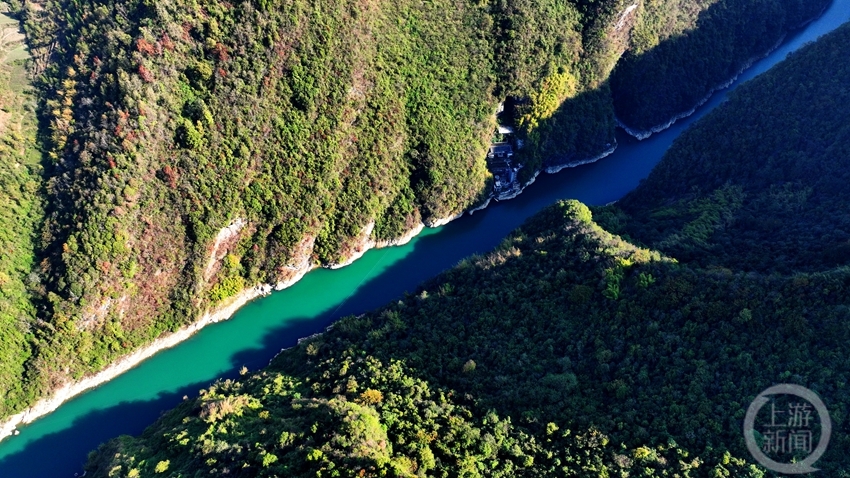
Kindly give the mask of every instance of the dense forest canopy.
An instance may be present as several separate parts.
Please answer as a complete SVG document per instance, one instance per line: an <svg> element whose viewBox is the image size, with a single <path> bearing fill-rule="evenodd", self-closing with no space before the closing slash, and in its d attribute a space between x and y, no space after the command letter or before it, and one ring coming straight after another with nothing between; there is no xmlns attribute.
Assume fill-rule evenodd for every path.
<svg viewBox="0 0 850 478"><path fill-rule="evenodd" d="M172 476L477 476L771 477L750 458L740 429L748 405L760 391L778 382L798 383L815 391L828 406L835 430L844 430L849 406L846 344L850 338L850 256L823 252L843 243L841 214L850 195L845 178L850 147L846 113L850 23L794 54L774 69L739 88L728 100L679 138L647 181L617 204L591 209L575 201L562 201L537 214L489 254L469 258L404 298L373 312L339 321L332 329L281 353L269 367L240 379L218 382L167 414L137 438L119 437L92 454L87 469L92 476L144 476L154 472ZM848 435L834 432L828 451L816 464L826 476L848 477ZM772 232L754 226L753 218L779 218Z"/></svg>
<svg viewBox="0 0 850 478"><path fill-rule="evenodd" d="M618 63L611 77L614 105L618 119L631 129L645 131L666 123L673 117L689 111L705 99L712 90L729 82L753 61L762 57L782 40L786 33L805 24L826 7L827 3L807 0L781 1L748 0L739 2L720 1L711 3L709 7L699 11L694 28L682 30L678 35L664 36L665 25L654 18L639 24L632 33L632 47ZM660 2L650 2L646 12L667 7Z"/></svg>
<svg viewBox="0 0 850 478"><path fill-rule="evenodd" d="M0 410L32 400L21 378L26 375L25 363L31 358L32 348L31 320L36 314L28 291L35 285L32 270L35 265L33 251L38 241L37 232L43 212L43 200L40 188L42 173L36 135L37 131L35 109L36 103L28 83L25 62L28 56L18 22L7 15L6 8L0 8L0 98L0 188L0 284Z"/></svg>
<svg viewBox="0 0 850 478"><path fill-rule="evenodd" d="M634 241L702 266L766 273L790 274L800 271L813 272L847 264L850 259L850 216L842 213L850 207L850 111L836 106L850 99L841 48L828 49L841 37L838 33L828 42L820 42L776 67L771 73L752 80L746 89L731 93L727 106L712 111L699 127L684 132L642 185L606 211L605 226L613 232L626 234Z"/></svg>
<svg viewBox="0 0 850 478"><path fill-rule="evenodd" d="M186 325L254 285L283 283L312 266L338 264L362 251L371 240L390 240L481 203L490 194L492 179L483 159L496 122L494 113L499 102L510 96L518 102L516 121L527 148L520 152L526 178L544 165L594 156L613 144L615 83L608 80L623 52L638 48L643 56L688 32L714 31L699 46L675 44L649 63L669 61L670 55L700 56L722 42L725 58L742 59L758 49L721 22L703 22L706 11L728 11L743 19L756 14L772 39L819 10L827 1L772 0L768 10L751 9L749 0L657 0L633 3L624 0L518 1L402 1L203 0L11 0L11 13L23 25L34 59L30 62L38 105L42 159L28 149L25 169L15 169L10 198L26 190L26 200L3 198L3 213L17 218L20 227L2 238L16 252L3 262L2 361L0 368L0 417L15 413L62 385L96 371L154 339ZM22 144L35 148L35 125L31 110ZM729 66L722 62L704 67L722 77ZM15 166L15 154L3 154L4 168Z"/></svg>

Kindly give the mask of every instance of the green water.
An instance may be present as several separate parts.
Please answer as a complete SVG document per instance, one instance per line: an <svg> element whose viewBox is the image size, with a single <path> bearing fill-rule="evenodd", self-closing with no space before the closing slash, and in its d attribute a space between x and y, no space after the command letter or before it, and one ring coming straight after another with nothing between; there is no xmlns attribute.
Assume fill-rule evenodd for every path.
<svg viewBox="0 0 850 478"><path fill-rule="evenodd" d="M0 477L69 477L80 471L89 450L118 434L137 434L186 395L192 396L218 377L235 377L243 365L253 371L266 365L281 348L294 345L297 339L322 330L339 317L364 312L415 290L418 283L450 267L469 254L485 252L528 217L558 199L576 198L590 204L603 204L620 198L647 175L676 137L693 122L720 103L725 94L718 94L689 119L683 120L666 131L640 142L618 133L619 150L602 161L552 175L543 175L519 197L464 217L438 229L427 230L405 246L370 251L352 265L340 270L315 270L292 287L253 302L240 309L231 320L209 326L174 348L161 352L125 374L64 404L57 411L21 429L20 435L0 442ZM769 68L796 48L850 19L850 0L836 0L824 16L743 75L733 86Z"/></svg>

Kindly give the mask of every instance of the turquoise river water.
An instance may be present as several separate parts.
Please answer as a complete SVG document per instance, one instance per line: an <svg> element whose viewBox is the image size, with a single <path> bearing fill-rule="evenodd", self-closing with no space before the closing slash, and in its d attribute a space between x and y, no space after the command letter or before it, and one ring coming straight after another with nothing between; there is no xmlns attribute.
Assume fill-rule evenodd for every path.
<svg viewBox="0 0 850 478"><path fill-rule="evenodd" d="M769 56L753 65L729 88L716 94L692 116L643 141L637 141L618 131L619 148L610 156L597 162L550 175L543 174L518 198L491 206L436 229L428 229L404 246L370 251L353 264L340 270L314 270L292 287L247 304L228 321L208 326L185 342L161 352L116 379L72 399L52 413L20 429L20 434L0 442L0 478L37 477L71 477L81 472L88 452L106 440L121 434L137 434L188 395L192 396L219 377L235 377L243 365L254 371L266 365L280 349L294 345L297 339L320 331L342 316L368 311L415 289L418 283L456 264L463 257L491 249L508 233L546 205L560 199L575 198L589 204L605 204L623 196L645 178L681 131L719 104L730 89L773 66L793 50L850 20L850 0L835 0L823 16L793 36Z"/></svg>

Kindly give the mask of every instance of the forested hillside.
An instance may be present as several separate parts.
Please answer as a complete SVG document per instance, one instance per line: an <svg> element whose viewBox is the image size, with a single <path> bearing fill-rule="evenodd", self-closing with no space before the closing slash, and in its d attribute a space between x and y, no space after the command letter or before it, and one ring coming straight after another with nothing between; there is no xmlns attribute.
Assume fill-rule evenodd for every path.
<svg viewBox="0 0 850 478"><path fill-rule="evenodd" d="M517 98L516 122L527 147L521 152L526 178L544 165L594 156L612 145L615 120L609 76L623 52L635 46L639 34L643 52L687 31L702 31L701 14L722 5L743 9L748 0L670 0L632 3L624 0L425 2L370 0L362 2L281 0L229 2L221 0L13 0L13 15L22 22L36 60L31 64L39 101L44 168L32 177L29 212L16 243L21 257L9 262L16 305L3 325L5 363L0 370L0 416L8 416L62 385L102 368L157 337L186 325L257 284L280 284L315 266L341 263L362 251L369 240L397 239L423 222L430 224L481 203L492 188L484 157L495 125L496 105L507 97ZM792 22L785 19L820 11L800 9L798 0L774 0L770 11L733 10L769 22L776 36ZM706 23L731 58L746 56L752 47L721 22ZM690 56L702 55L701 47L675 50ZM726 63L705 67L722 76Z"/></svg>
<svg viewBox="0 0 850 478"><path fill-rule="evenodd" d="M576 201L559 202L536 215L489 254L471 258L421 286L416 293L371 313L341 320L332 329L281 353L269 367L236 381L220 381L167 414L138 438L119 437L92 454L87 471L94 476L200 475L267 476L463 476L760 477L769 475L751 461L740 429L747 406L760 391L778 382L799 383L817 392L829 408L834 430L846 429L850 300L850 257L817 253L841 242L842 212L850 194L844 186L850 147L846 112L850 25L845 25L746 85L678 140L646 182L616 205L591 210ZM827 453L816 463L826 476L848 477L847 434L834 433ZM734 229L778 216L774 232Z"/></svg>
<svg viewBox="0 0 850 478"><path fill-rule="evenodd" d="M606 211L605 225L610 231L627 234L635 241L701 266L767 273L792 274L799 271L813 272L847 264L850 259L850 216L842 213L850 208L850 110L836 106L850 100L844 47L837 39L848 38L846 28L780 64L768 75L761 75L730 95L727 105L710 113L700 126L684 132L643 184Z"/></svg>
<svg viewBox="0 0 850 478"><path fill-rule="evenodd" d="M676 29L678 34L669 36L663 35L670 27L654 19L640 23L632 33L632 47L619 62L611 77L611 86L617 117L631 129L645 132L669 122L673 117L690 111L714 89L726 83L754 60L762 57L782 40L787 32L803 25L824 9L828 2L803 0L785 1L771 0L697 2L711 5L704 10L696 11L690 5L682 7L699 16L693 28ZM646 11L650 16L653 9L666 9L666 4L649 2Z"/></svg>
<svg viewBox="0 0 850 478"><path fill-rule="evenodd" d="M25 364L31 357L32 325L35 315L31 291L39 286L37 277L32 274L35 260L34 249L38 241L38 232L43 211L40 155L36 143L36 102L29 84L25 66L28 57L19 23L7 15L6 9L0 3L0 252L0 344L0 411L32 400L32 391L20 380L27 375Z"/></svg>

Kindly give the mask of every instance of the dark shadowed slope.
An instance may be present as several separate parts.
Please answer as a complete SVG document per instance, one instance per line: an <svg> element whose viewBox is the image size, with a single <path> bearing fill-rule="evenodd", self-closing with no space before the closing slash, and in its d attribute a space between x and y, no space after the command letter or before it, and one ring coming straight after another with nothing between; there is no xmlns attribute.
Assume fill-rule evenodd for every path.
<svg viewBox="0 0 850 478"><path fill-rule="evenodd" d="M700 123L670 151L653 177L617 207L590 209L575 201L561 202L536 215L489 254L473 257L424 285L413 295L365 316L344 318L330 331L281 354L269 368L239 381L216 384L165 416L138 438L122 437L104 446L88 463L93 475L208 472L238 476L519 476L766 476L749 458L740 429L747 405L761 390L777 382L801 383L817 392L827 404L837 428L843 429L848 402L846 384L850 274L845 261L795 268L809 251L787 251L789 273L761 274L711 264L719 256L743 260L782 237L754 241L742 234L723 256L711 250L729 217L746 206L750 194L782 196L751 172L764 171L756 138L771 134L772 122L746 122L747 100L765 89L793 99L799 70L815 75L820 85L806 101L782 101L776 111L819 123L832 132L826 153L816 146L796 155L789 145L771 152L792 154L785 167L801 162L835 173L850 141L842 133L841 104L830 101L814 118L805 105L833 98L845 85L845 67L833 57L850 54L850 26L843 26L752 83ZM668 228L669 214L651 214L663 204L676 211L684 194L689 194L687 237L703 238L704 250L676 249L659 240L660 251L630 245L625 233L652 242L642 231ZM752 153L733 163L710 163L713 150L704 144L705 166L683 159L709 137L717 141L720 125L735 148ZM831 476L847 476L847 435L835 433L829 449L817 465ZM821 175L803 175L797 180L814 197L832 183ZM822 207L838 211L848 195L827 188ZM801 215L802 224L826 226ZM612 235L599 224L623 234Z"/></svg>

